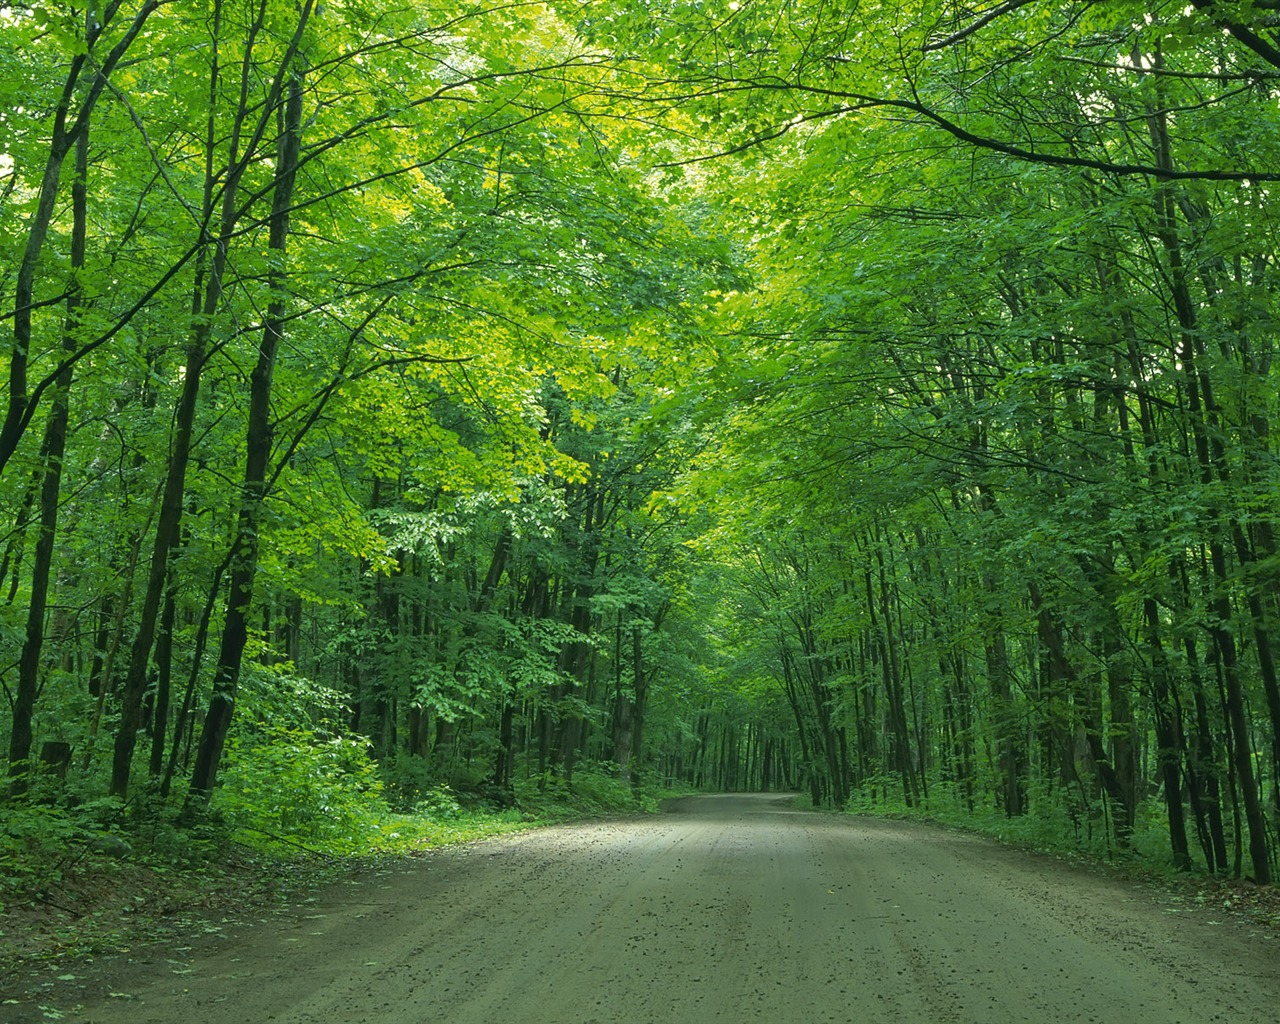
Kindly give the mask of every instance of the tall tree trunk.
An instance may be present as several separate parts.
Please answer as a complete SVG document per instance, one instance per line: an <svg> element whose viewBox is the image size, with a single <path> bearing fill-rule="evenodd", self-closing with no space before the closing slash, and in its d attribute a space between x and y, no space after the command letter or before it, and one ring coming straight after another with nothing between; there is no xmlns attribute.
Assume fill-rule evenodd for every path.
<svg viewBox="0 0 1280 1024"><path fill-rule="evenodd" d="M645 664L643 650L643 630L639 622L632 625L632 667L634 700L632 708L632 760L637 769L644 764L644 730L649 679ZM633 780L638 781L640 777L637 771L633 771Z"/></svg>
<svg viewBox="0 0 1280 1024"><path fill-rule="evenodd" d="M220 169L214 160L220 136L216 118L222 70L218 50L222 31L222 2L216 0L211 25L214 43L211 56L205 148L202 255L192 299L193 330L186 350L183 384L174 417L174 434L139 622L121 698L121 717L113 758L111 794L123 797L127 792L132 755L141 721L141 706L158 616L172 552L179 536L198 397L215 313L221 308L229 250L240 226L239 185L247 168L259 156L261 143L272 118L278 116L289 69L311 15L312 0L303 1L295 20L295 32L279 62L278 71L265 96L255 102L252 88L259 69L253 49L266 17L265 5L259 5L243 45L238 102L227 146L228 159ZM219 187L221 191L219 235L209 237Z"/></svg>
<svg viewBox="0 0 1280 1024"><path fill-rule="evenodd" d="M164 754L168 727L170 702L172 689L172 659L173 635L176 619L176 602L172 588L166 593L156 645L157 680L150 710L151 746L148 773L155 782L161 779L165 762Z"/></svg>
<svg viewBox="0 0 1280 1024"><path fill-rule="evenodd" d="M873 540L877 569L876 580L877 586L874 592L871 569L868 565L865 577L867 608L881 648L882 681L889 706L890 729L893 739L893 761L902 783L905 803L913 807L918 801L918 791L911 756L911 745L904 699L898 648L893 630L883 546Z"/></svg>
<svg viewBox="0 0 1280 1024"><path fill-rule="evenodd" d="M285 262L290 218L300 147L303 97L301 69L295 68L290 73L286 103L280 113L280 126L268 247L275 260L268 281L272 296L265 319L257 362L251 376L244 482L228 592L228 605L209 707L207 711L191 780L191 794L199 799L212 791L233 714L241 667L248 634L248 619L253 597L272 443L271 398L275 363L287 311Z"/></svg>
<svg viewBox="0 0 1280 1024"><path fill-rule="evenodd" d="M9 756L10 792L16 795L27 790L33 734L33 721L45 635L45 619L58 522L59 503L69 418L73 367L69 362L59 375L40 451L43 465L38 524L25 635L18 668L18 681L13 705ZM87 229L88 124L83 125L76 142L75 177L72 187L73 229L71 247L72 281L66 304L66 318L63 334L63 352L67 355L76 351L81 295L77 274L85 265Z"/></svg>
<svg viewBox="0 0 1280 1024"><path fill-rule="evenodd" d="M1191 675L1195 716L1192 742L1188 747L1188 764L1204 782L1204 796L1208 835L1211 853L1206 852L1206 860L1212 871L1224 872L1227 868L1228 856L1221 802L1221 782L1203 675L1203 669L1193 637L1188 633L1182 642Z"/></svg>
<svg viewBox="0 0 1280 1024"><path fill-rule="evenodd" d="M1158 764L1165 800L1167 821L1174 864L1178 871L1191 870L1191 860L1187 838L1182 793L1178 768L1181 757L1176 701L1171 700L1171 667L1161 639L1158 608L1155 599L1148 597L1144 599L1144 615L1147 631L1147 641L1152 653L1153 708L1155 719Z"/></svg>
<svg viewBox="0 0 1280 1024"><path fill-rule="evenodd" d="M616 616L613 659L614 663L614 692L612 722L613 761L618 764L624 779L630 779L630 762L633 741L632 720L633 705L624 689L622 680L623 670L623 610L619 609Z"/></svg>
<svg viewBox="0 0 1280 1024"><path fill-rule="evenodd" d="M1211 618L1208 625L1222 671L1226 708L1234 741L1234 762L1249 831L1249 846L1255 881L1268 885L1271 877L1266 822L1258 791L1235 637L1231 627L1233 616L1228 590L1229 578L1224 540L1223 511L1211 508L1209 552L1215 585L1210 604ZM1160 184L1156 196L1156 233L1167 259L1170 289L1181 334L1178 355L1180 359L1201 482L1207 487L1214 485L1215 465L1208 434L1207 411L1202 398L1207 381L1199 367L1198 317L1188 283L1177 226L1177 205L1170 183ZM1166 117L1163 112L1152 112L1149 119L1154 149L1161 167L1172 167Z"/></svg>

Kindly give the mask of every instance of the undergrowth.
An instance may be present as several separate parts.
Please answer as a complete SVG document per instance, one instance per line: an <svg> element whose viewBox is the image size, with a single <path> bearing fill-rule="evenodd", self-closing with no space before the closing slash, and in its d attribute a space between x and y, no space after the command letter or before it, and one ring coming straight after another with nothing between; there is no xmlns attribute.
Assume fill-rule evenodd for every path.
<svg viewBox="0 0 1280 1024"><path fill-rule="evenodd" d="M454 786L423 771L407 782L403 766L382 770L369 756L363 742L343 740L321 742L283 730L266 741L233 750L212 801L195 813L177 796L165 801L143 787L126 802L105 798L83 801L73 791L34 790L28 797L0 803L0 914L13 907L58 906L56 894L91 876L109 878L119 863L144 868L158 877L206 874L228 865L251 872L268 872L305 863L312 872L371 858L413 854L428 849L585 817L653 812L670 792L653 784L634 785L608 762L578 766L570 780L552 773L536 776L521 774L510 789L500 791L464 777Z"/></svg>
<svg viewBox="0 0 1280 1024"><path fill-rule="evenodd" d="M896 779L877 780L852 795L844 810L854 814L926 820L969 831L1030 849L1090 861L1122 865L1169 876L1177 872L1170 852L1167 827L1162 804L1150 799L1139 804L1132 833L1124 844L1117 841L1106 803L1099 799L1081 801L1073 794L1062 795L1041 787L1030 792L1027 814L1010 817L993 804L975 801L972 808L950 788L932 782L929 797L909 806Z"/></svg>

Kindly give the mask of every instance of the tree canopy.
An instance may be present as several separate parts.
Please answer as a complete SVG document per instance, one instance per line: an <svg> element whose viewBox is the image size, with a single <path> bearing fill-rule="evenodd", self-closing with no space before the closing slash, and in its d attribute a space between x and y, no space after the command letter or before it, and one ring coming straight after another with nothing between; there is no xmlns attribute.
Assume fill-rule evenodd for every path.
<svg viewBox="0 0 1280 1024"><path fill-rule="evenodd" d="M101 6L0 5L0 296L5 384L0 425L0 727L8 738L8 804L137 798L248 814L294 788L376 793L400 809L429 805L442 786L499 803L592 774L723 789L799 788L817 804L856 809L901 803L1165 858L1178 867L1272 878L1280 797L1276 403L1277 227L1270 201L1280 167L1280 29L1274 4L1215 0L1166 5L1015 0L979 5L781 3L773 0L397 5L116 1Z"/></svg>

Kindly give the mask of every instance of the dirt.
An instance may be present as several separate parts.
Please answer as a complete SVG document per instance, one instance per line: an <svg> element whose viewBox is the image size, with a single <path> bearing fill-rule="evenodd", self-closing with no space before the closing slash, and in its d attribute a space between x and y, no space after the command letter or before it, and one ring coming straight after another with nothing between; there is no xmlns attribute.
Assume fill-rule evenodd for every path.
<svg viewBox="0 0 1280 1024"><path fill-rule="evenodd" d="M210 921L202 934L55 968L56 976L0 980L0 1022L92 1024L492 1024L691 1024L766 1021L776 1024L971 1022L1100 1022L1274 1024L1280 1015L1280 934L1264 922L1231 913L1216 899L1203 902L932 826L801 812L776 795L687 798L660 817L557 827L445 850L348 879L285 911L241 923Z"/></svg>

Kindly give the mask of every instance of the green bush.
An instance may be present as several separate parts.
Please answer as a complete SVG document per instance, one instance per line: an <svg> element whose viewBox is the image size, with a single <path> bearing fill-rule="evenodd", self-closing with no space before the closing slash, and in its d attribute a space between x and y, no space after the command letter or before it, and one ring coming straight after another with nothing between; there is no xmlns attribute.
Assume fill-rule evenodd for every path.
<svg viewBox="0 0 1280 1024"><path fill-rule="evenodd" d="M930 780L930 797L927 803L911 808L902 799L901 786L894 777L883 777L852 795L845 809L850 813L928 819L1046 852L1081 856L1097 860L1134 860L1153 870L1173 870L1163 803L1158 799L1145 800L1138 805L1134 828L1127 844L1119 845L1114 834L1114 823L1100 794L1084 801L1078 792L1045 785L1031 787L1028 813L1010 818L992 803L977 803L972 812L953 789L936 778Z"/></svg>
<svg viewBox="0 0 1280 1024"><path fill-rule="evenodd" d="M383 784L383 795L391 809L398 813L412 813L420 802L424 801L439 784L431 764L426 758L406 754L388 759L381 764L381 777Z"/></svg>
<svg viewBox="0 0 1280 1024"><path fill-rule="evenodd" d="M569 780L558 774L549 771L542 776L520 780L516 785L517 801L520 807L541 817L560 817L572 815L632 812L642 809L656 809L657 799L638 796L631 783L623 777L619 766L611 762L579 762Z"/></svg>
<svg viewBox="0 0 1280 1024"><path fill-rule="evenodd" d="M84 849L76 843L80 836L80 827L64 810L20 800L0 805L0 909L26 893L42 891L56 886L62 879L64 869Z"/></svg>
<svg viewBox="0 0 1280 1024"><path fill-rule="evenodd" d="M376 765L369 757L367 742L360 737L322 737L307 729L269 726L259 729L251 737L233 741L211 810L224 818L245 844L281 852L281 848L344 855L364 853L376 842L382 819L389 815Z"/></svg>
<svg viewBox="0 0 1280 1024"><path fill-rule="evenodd" d="M436 821L455 819L463 813L463 809L452 789L446 784L441 783L431 788L417 801L413 809L415 814Z"/></svg>

